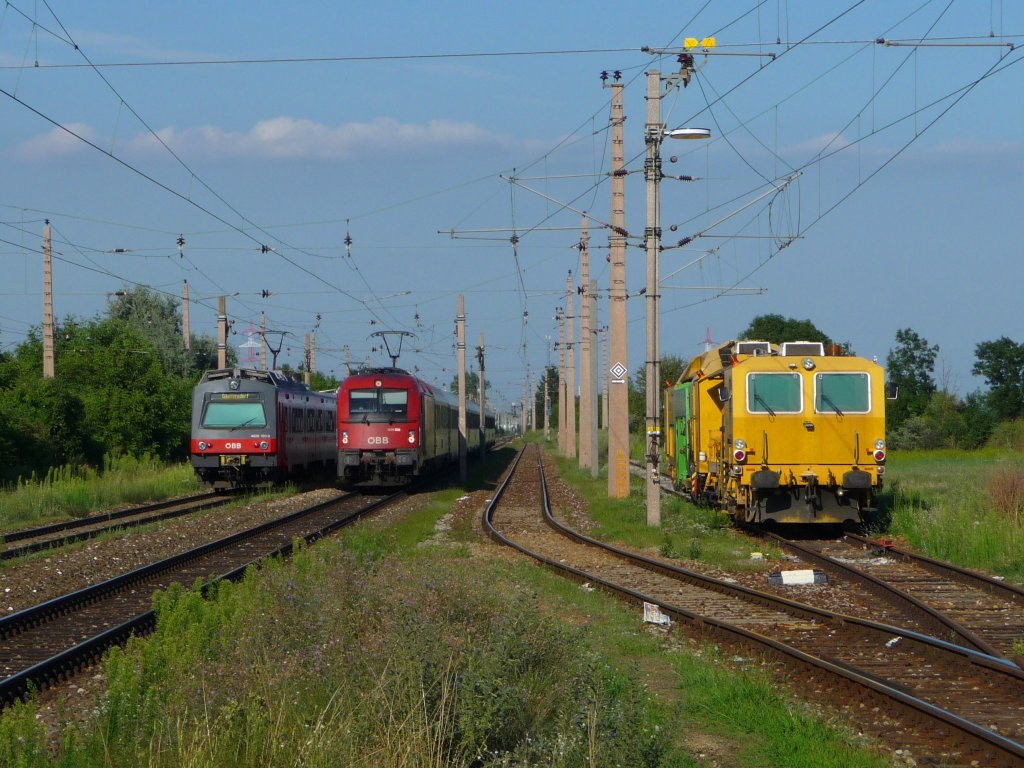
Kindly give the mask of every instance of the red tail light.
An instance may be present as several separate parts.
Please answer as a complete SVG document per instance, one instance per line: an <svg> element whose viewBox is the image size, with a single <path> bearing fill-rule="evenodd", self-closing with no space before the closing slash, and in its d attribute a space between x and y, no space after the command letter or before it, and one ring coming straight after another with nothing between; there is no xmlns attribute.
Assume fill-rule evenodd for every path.
<svg viewBox="0 0 1024 768"><path fill-rule="evenodd" d="M873 456L876 462L881 462L885 460L886 454L884 450L874 450Z"/></svg>

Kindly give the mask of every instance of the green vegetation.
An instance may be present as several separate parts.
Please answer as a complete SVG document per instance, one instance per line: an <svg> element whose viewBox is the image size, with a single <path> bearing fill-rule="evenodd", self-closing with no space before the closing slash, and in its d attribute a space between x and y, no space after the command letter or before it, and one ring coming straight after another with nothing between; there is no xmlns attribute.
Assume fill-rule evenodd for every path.
<svg viewBox="0 0 1024 768"><path fill-rule="evenodd" d="M633 547L657 550L664 556L675 559L699 561L728 570L761 570L774 567L770 561L781 559L781 551L765 543L757 545L757 550L762 552L764 560L751 560L751 544L735 533L731 522L722 511L707 507L698 507L679 497L663 495L661 508L662 524L659 529L646 524L646 498L643 478L632 474L629 498L619 500L607 498L607 475L602 472L596 480L586 471L580 471L577 460L554 456L560 477L587 499L588 514L596 524L589 534L595 538L610 542L621 542Z"/></svg>
<svg viewBox="0 0 1024 768"><path fill-rule="evenodd" d="M42 477L31 476L0 492L0 530L43 524L64 518L83 516L94 510L160 499L197 492L200 488L189 464L167 465L149 456L138 458L106 455L103 460L102 471L87 467L64 466L51 469Z"/></svg>
<svg viewBox="0 0 1024 768"><path fill-rule="evenodd" d="M599 592L590 592L523 559L474 556L480 541L476 510L451 518L466 490L442 490L429 508L388 524L368 519L336 540L299 552L293 560L250 572L243 583L221 585L209 601L179 587L157 597L158 632L108 656L106 693L96 701L96 722L65 726L57 739L48 739L31 701L0 716L0 764L29 768L95 766L337 766L694 766L706 763L696 756L712 750L740 768L759 766L883 766L885 761L866 752L855 737L786 702L765 672L734 671L713 646L691 651L675 635L644 628L634 610ZM476 471L468 490L493 490L486 480L513 452L505 449ZM447 536L433 539L442 519Z"/></svg>
<svg viewBox="0 0 1024 768"><path fill-rule="evenodd" d="M86 320L67 316L55 326L55 378L42 378L43 341L40 328L31 329L26 340L9 353L0 351L0 485L28 477L46 475L53 467L100 468L107 453L132 456L151 456L168 462L187 459L192 389L202 372L217 365L216 342L207 335L191 336L190 350L184 350L179 303L175 297L143 287L122 290L112 295L105 315ZM336 380L316 375L311 383L316 390L337 387ZM234 349L228 348L228 365L235 364Z"/></svg>
<svg viewBox="0 0 1024 768"><path fill-rule="evenodd" d="M889 455L887 480L888 488L882 500L887 516L882 529L905 539L915 548L931 556L969 567L987 570L1024 582L1024 464L1024 455L988 449L983 451L896 452Z"/></svg>
<svg viewBox="0 0 1024 768"><path fill-rule="evenodd" d="M586 644L583 632L534 609L532 596L502 568L485 566L438 549L362 564L334 543L300 554L292 564L271 566L240 585L223 585L211 602L178 587L157 598L160 627L155 635L111 654L107 663L108 692L95 728L68 731L60 755L50 758L43 751L41 727L32 727L29 708L5 716L0 751L18 765L108 766L255 765L355 766L507 764L590 765L665 765L666 737L645 726L646 708L640 688L604 663Z"/></svg>

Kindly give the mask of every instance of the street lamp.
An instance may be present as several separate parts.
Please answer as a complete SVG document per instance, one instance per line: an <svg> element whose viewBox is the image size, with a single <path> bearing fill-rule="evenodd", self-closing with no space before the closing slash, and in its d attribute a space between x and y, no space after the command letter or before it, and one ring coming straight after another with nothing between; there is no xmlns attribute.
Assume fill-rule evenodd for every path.
<svg viewBox="0 0 1024 768"><path fill-rule="evenodd" d="M645 231L647 266L646 284L647 342L646 386L646 516L648 525L659 526L661 521L659 458L661 441L660 364L660 339L659 316L661 231L660 224L660 183L662 178L660 148L664 138L683 139L705 139L710 137L710 130L705 128L680 128L667 130L661 119L661 76L659 71L652 71L648 73L647 92L647 122L645 128L646 157L645 164L647 225ZM681 69L679 73L665 78L670 87L688 83L692 73L693 61L691 56L680 56Z"/></svg>

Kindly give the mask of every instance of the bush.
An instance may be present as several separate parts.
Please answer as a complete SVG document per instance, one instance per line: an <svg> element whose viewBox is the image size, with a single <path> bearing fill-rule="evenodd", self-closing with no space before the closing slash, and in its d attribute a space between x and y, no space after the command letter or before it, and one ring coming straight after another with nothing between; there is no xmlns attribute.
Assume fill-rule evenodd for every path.
<svg viewBox="0 0 1024 768"><path fill-rule="evenodd" d="M987 442L987 447L1005 450L1024 451L1024 419L1019 419L1012 421L1002 422L996 426Z"/></svg>
<svg viewBox="0 0 1024 768"><path fill-rule="evenodd" d="M112 653L107 666L108 693L99 724L65 749L58 761L68 766L98 757L108 766L249 765L295 765L299 755L303 766L460 765L659 766L667 747L648 722L643 690L612 670L584 641L584 631L535 611L531 596L495 569L451 558L448 553L423 554L406 563L353 557L332 546L299 553L293 563L273 565L239 585L224 584L210 603L178 587L157 598L159 628L152 637Z"/></svg>
<svg viewBox="0 0 1024 768"><path fill-rule="evenodd" d="M1004 516L1015 526L1020 526L1024 518L1024 467L1016 466L1004 466L993 471L989 476L986 483L986 489L992 504L996 512Z"/></svg>

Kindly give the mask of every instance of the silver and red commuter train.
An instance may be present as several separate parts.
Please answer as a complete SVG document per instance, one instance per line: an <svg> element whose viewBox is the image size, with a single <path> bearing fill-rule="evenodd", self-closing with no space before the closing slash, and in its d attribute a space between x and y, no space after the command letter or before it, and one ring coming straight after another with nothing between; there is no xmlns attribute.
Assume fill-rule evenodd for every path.
<svg viewBox="0 0 1024 768"><path fill-rule="evenodd" d="M360 371L347 377L338 390L337 469L340 480L346 485L393 486L405 484L422 475L432 473L459 459L458 400L453 394L437 389L404 370L396 368L377 368ZM467 407L467 450L479 449L481 438L488 445L495 440L495 417L488 413L484 418L484 431L481 437L479 407L471 402Z"/></svg>
<svg viewBox="0 0 1024 768"><path fill-rule="evenodd" d="M334 392L318 392L278 372L241 368L209 370L193 390L191 442L191 462L200 479L215 488L249 486L274 483L317 473L334 476L338 450L336 437L337 399Z"/></svg>

